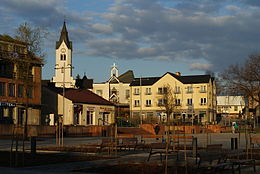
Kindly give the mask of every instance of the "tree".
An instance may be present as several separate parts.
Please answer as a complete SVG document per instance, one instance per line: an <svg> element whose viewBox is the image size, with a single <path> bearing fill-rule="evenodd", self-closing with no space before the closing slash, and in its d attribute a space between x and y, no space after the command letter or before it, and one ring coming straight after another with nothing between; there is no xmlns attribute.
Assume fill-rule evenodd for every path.
<svg viewBox="0 0 260 174"><path fill-rule="evenodd" d="M18 40L19 40L28 44L28 50L35 55L43 59L45 59L44 58L46 54L43 52L41 47L43 43L43 41L47 36L48 33L47 33L46 29L38 27L34 28L29 24L27 22L20 24L16 29L16 34L15 38Z"/></svg>
<svg viewBox="0 0 260 174"><path fill-rule="evenodd" d="M250 102L256 102L259 108L260 102L260 55L251 55L245 62L245 63L241 65L237 64L235 65L231 65L222 75L225 85L225 89L229 94L236 95L242 95L247 99L252 101Z"/></svg>

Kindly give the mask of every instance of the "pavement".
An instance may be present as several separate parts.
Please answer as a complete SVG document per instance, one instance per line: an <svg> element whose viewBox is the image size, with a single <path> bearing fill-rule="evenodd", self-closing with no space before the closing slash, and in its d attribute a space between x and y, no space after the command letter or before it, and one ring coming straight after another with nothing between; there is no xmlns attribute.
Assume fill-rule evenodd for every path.
<svg viewBox="0 0 260 174"><path fill-rule="evenodd" d="M119 158L113 159L101 160L95 161L73 162L47 165L30 167L18 168L14 168L0 167L0 174L17 174L15 173L24 174L44 174L48 173L50 174L65 173L63 174L70 173L79 173L79 171L75 172L75 170L89 168L93 167L109 165L121 163L125 163L129 161L137 163L141 163L146 162L149 154L148 152L139 151L138 153L131 153L127 152L115 154ZM230 133L220 134L216 134L210 133L212 134L194 134L193 136L198 137L198 146L204 146L204 148L208 141L208 144L223 144L223 148L230 148L230 144L231 138L238 138L239 148L245 148L246 146L245 138L245 134L234 134ZM90 143L96 143L101 141L102 137L79 137L75 138L64 138L64 145L76 145ZM38 146L49 145L55 145L55 139L48 138L46 139L39 139L41 140L36 142ZM10 150L11 140L0 140L0 150ZM243 169L241 173L246 174L254 173L251 167L247 169ZM159 155L152 157L150 162L159 161ZM260 174L260 166L257 166L257 172L255 172ZM30 142L26 142L26 146L30 146ZM252 135L260 137L260 134L254 134ZM81 153L81 155L91 155L89 154L85 154ZM170 159L169 162L170 164L172 159Z"/></svg>

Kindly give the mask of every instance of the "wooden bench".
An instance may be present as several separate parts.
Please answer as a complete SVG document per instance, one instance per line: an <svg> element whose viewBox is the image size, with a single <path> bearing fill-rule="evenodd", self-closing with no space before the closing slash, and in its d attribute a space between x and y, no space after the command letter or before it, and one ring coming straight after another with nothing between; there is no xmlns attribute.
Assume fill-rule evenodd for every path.
<svg viewBox="0 0 260 174"><path fill-rule="evenodd" d="M111 137L105 137L107 138L103 138L101 142L101 144L99 144L99 152L102 152L103 149L108 148L108 152L110 153L112 149L113 150L115 148L117 148L119 144L119 138Z"/></svg>
<svg viewBox="0 0 260 174"><path fill-rule="evenodd" d="M167 143L165 142L162 143L152 143L150 144L150 148L149 155L147 161L149 161L152 155L160 153L158 154L160 154L160 159L162 163L162 156L164 153L166 158L166 153ZM169 143L168 148L168 149L167 153L170 154L176 152L173 148L172 150L172 147Z"/></svg>
<svg viewBox="0 0 260 174"><path fill-rule="evenodd" d="M174 145L176 149L184 149L186 145L186 149L192 149L193 137L194 136L180 135L176 135L174 136L170 136L170 141L173 147Z"/></svg>
<svg viewBox="0 0 260 174"><path fill-rule="evenodd" d="M199 159L197 164L189 164L187 165L194 168L194 172L201 173L202 171L202 173L206 172L213 173L221 172L225 170L230 170L232 167L232 163L230 162L225 161L225 159L222 153L214 151L215 152L204 151L206 152L202 152L198 153L198 157Z"/></svg>
<svg viewBox="0 0 260 174"><path fill-rule="evenodd" d="M250 137L250 142L251 148L255 148L255 146L260 147L260 137Z"/></svg>
<svg viewBox="0 0 260 174"><path fill-rule="evenodd" d="M241 173L241 167L244 166L253 167L254 172L256 172L256 168L255 159L242 159L242 157L246 158L246 155L244 151L242 150L230 150L232 151L228 151L225 153L226 157L225 155L226 160L224 161L231 162L232 164L233 174L235 170L238 170L239 172L239 174Z"/></svg>
<svg viewBox="0 0 260 174"><path fill-rule="evenodd" d="M138 139L136 137L128 138L124 137L126 138L121 138L121 142L120 143L117 147L121 148L119 149L122 150L122 148L125 148L126 151L127 147L129 151L131 147L132 148L135 150L137 146L138 142Z"/></svg>

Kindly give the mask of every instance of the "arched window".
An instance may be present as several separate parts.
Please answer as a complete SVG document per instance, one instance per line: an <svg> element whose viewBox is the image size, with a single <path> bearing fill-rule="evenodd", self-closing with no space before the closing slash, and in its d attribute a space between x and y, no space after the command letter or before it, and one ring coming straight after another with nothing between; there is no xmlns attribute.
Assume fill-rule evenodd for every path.
<svg viewBox="0 0 260 174"><path fill-rule="evenodd" d="M60 56L60 60L66 60L66 54L61 54Z"/></svg>

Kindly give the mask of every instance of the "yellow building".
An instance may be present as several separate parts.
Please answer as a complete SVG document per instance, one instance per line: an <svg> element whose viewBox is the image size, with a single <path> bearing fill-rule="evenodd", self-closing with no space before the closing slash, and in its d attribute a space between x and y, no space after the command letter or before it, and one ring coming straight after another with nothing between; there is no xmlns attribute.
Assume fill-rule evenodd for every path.
<svg viewBox="0 0 260 174"><path fill-rule="evenodd" d="M140 118L140 122L142 123L153 118L153 121L166 121L166 108L165 95L167 90L171 91L172 98L174 106L172 110L172 114L170 114L169 119L172 123L174 121L189 122L192 124L203 123L201 124L210 123L214 123L216 119L216 89L215 80L209 75L205 75L183 76L179 73L174 74L167 72L161 77L135 78L130 85L130 109L132 118Z"/></svg>

